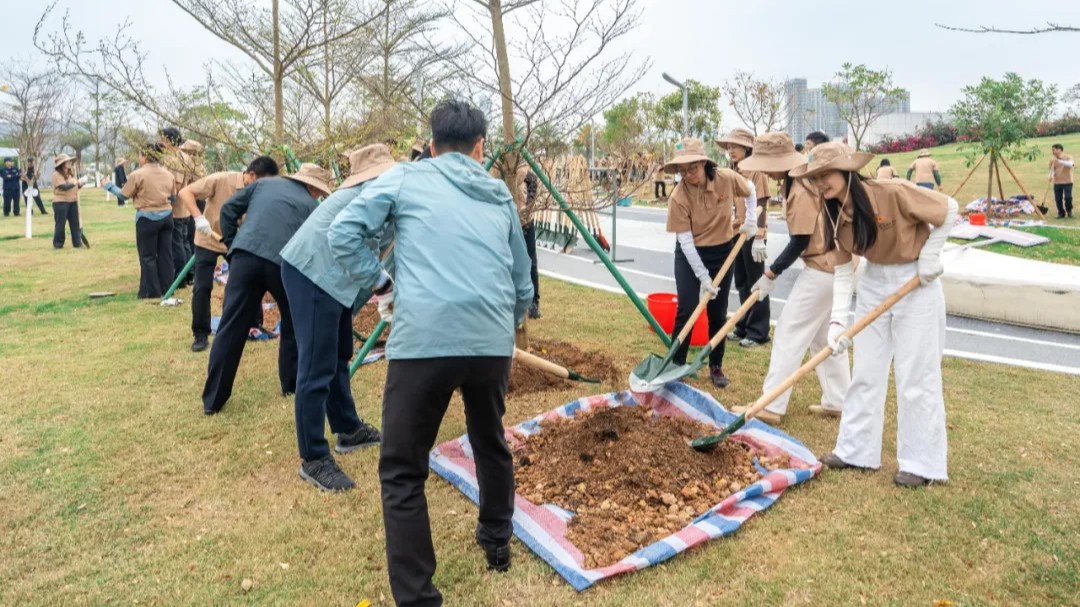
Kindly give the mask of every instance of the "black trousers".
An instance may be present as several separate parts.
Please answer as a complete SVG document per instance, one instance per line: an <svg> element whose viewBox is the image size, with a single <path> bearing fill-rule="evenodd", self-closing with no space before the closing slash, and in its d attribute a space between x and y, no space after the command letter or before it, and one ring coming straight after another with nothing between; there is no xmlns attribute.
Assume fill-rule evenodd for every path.
<svg viewBox="0 0 1080 607"><path fill-rule="evenodd" d="M765 262L754 262L752 254L753 239L749 239L743 246L733 265L734 269L734 282L739 295L740 304L744 302L750 295L752 287L765 272ZM736 325L735 332L741 338L746 338L759 343L766 343L769 339L770 304L768 297L755 303Z"/></svg>
<svg viewBox="0 0 1080 607"><path fill-rule="evenodd" d="M667 197L666 182L654 182L654 197L656 198Z"/></svg>
<svg viewBox="0 0 1080 607"><path fill-rule="evenodd" d="M678 302L675 321L672 335L673 339L687 323L700 298L700 281L695 275L681 248L676 245L674 269ZM729 269L720 284L717 297L710 301L706 308L710 338L721 329L726 321L729 297L733 271ZM729 242L722 245L703 247L695 247L711 277L715 277L731 250L733 243ZM710 354L709 359L710 366L722 366L725 349L724 339ZM683 342L673 360L678 364L685 364L690 341L689 337Z"/></svg>
<svg viewBox="0 0 1080 607"><path fill-rule="evenodd" d="M1059 215L1071 214L1073 210L1073 195L1072 197L1073 184L1054 184L1054 193L1058 214Z"/></svg>
<svg viewBox="0 0 1080 607"><path fill-rule="evenodd" d="M324 430L327 419L334 434L351 433L359 429L361 421L357 413L350 386L349 365L353 352L352 309L342 305L293 266L284 261L281 267L282 282L288 295L295 335L298 358L294 409L300 458L306 461L318 460L331 454Z"/></svg>
<svg viewBox="0 0 1080 607"><path fill-rule="evenodd" d="M483 545L503 546L512 536L512 517L514 510L514 484L512 456L505 441L502 420L505 410L504 398L508 386L511 357L449 357L427 359L391 360L388 369L383 400L383 432L379 468L389 576L393 598L399 606L430 607L442 605L442 596L432 583L436 560L431 534L424 485L429 473L429 455L453 392L460 389L464 402L468 436L474 453L479 490L479 523L476 537Z"/></svg>
<svg viewBox="0 0 1080 607"><path fill-rule="evenodd" d="M39 193L39 194L34 196L33 200L41 214L47 214L45 207ZM29 207L30 203L30 198L26 196L26 192L29 188L24 185L22 191L26 206ZM37 188L36 182L32 184L32 188Z"/></svg>
<svg viewBox="0 0 1080 607"><path fill-rule="evenodd" d="M247 341L250 327L258 320L264 295L269 291L280 309L282 326L279 346L278 367L280 386L283 394L295 393L296 388L297 366L297 346L294 336L290 306L281 278L281 267L275 263L241 250L231 254L229 278L221 321L210 351L207 377L202 396L204 410L218 412L230 398L237 370Z"/></svg>
<svg viewBox="0 0 1080 607"><path fill-rule="evenodd" d="M20 204L21 192L17 187L13 188L3 187L3 208L4 216L10 216L13 207L15 217L20 215Z"/></svg>
<svg viewBox="0 0 1080 607"><path fill-rule="evenodd" d="M531 264L530 274L534 290L534 295L533 300L534 304L539 304L540 296L538 266L536 247L536 230L534 221L530 223L522 229L528 254L530 258Z"/></svg>
<svg viewBox="0 0 1080 607"><path fill-rule="evenodd" d="M152 298L160 298L170 286L174 278L173 261L170 245L173 232L173 220L170 216L160 220L151 220L141 216L136 222L136 242L141 271L139 294L139 299ZM59 212L56 219L59 223Z"/></svg>
<svg viewBox="0 0 1080 607"><path fill-rule="evenodd" d="M59 249L63 247L66 241L65 228L65 223L68 227L72 235L72 241L73 247L78 248L82 246L80 233L79 214L79 209L76 202L53 202L54 228L53 247Z"/></svg>
<svg viewBox="0 0 1080 607"><path fill-rule="evenodd" d="M183 269L194 253L194 247L193 242L188 232L188 218L173 218L173 223L174 227L171 239L172 260L174 271L174 279Z"/></svg>
<svg viewBox="0 0 1080 607"><path fill-rule="evenodd" d="M192 332L194 337L208 337L211 333L211 296L213 287L214 273L221 254L201 247L195 247L195 264L193 269L194 279L191 302L192 316Z"/></svg>

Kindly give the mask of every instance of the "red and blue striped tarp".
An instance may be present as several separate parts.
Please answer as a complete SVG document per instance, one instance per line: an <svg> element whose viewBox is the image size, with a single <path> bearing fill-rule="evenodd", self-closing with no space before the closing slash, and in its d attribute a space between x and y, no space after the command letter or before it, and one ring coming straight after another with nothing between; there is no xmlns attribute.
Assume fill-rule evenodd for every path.
<svg viewBox="0 0 1080 607"><path fill-rule="evenodd" d="M790 456L791 468L769 472L759 467L765 476L703 513L685 528L636 552L617 563L596 569L584 569L582 552L567 540L567 524L574 515L552 504L533 504L519 495L515 496L514 532L518 539L549 564L576 590L581 591L603 579L655 565L704 542L733 533L750 517L772 505L787 488L809 480L820 472L821 465L812 453L799 441L757 420L752 420L729 439L741 441L773 457L784 453ZM512 449L520 443L520 437L541 432L541 421L564 417L573 417L580 411L609 407L646 405L652 407L659 415L691 419L721 428L737 418L708 394L680 382L652 394L626 392L605 394L579 399L506 430L506 437ZM466 435L437 446L430 455L431 468L477 504L479 494L471 448Z"/></svg>

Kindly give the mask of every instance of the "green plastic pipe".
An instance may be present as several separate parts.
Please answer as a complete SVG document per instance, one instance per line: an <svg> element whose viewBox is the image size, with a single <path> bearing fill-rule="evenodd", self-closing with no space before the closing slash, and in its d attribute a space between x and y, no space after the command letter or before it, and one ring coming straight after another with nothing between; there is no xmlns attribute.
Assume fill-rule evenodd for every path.
<svg viewBox="0 0 1080 607"><path fill-rule="evenodd" d="M373 348L385 330L388 324L385 320L380 320L374 329L371 335L363 345L350 365L349 374L351 378L362 365L363 361Z"/></svg>
<svg viewBox="0 0 1080 607"><path fill-rule="evenodd" d="M169 299L179 287L182 282L193 267L195 263L195 255L191 257L182 269L166 293L162 296L162 301Z"/></svg>
<svg viewBox="0 0 1080 607"><path fill-rule="evenodd" d="M522 145L520 152L541 182L548 190L583 238L623 289L634 305L651 326L666 347L671 347L671 340L620 272L558 191L551 183L547 175L526 148Z"/></svg>

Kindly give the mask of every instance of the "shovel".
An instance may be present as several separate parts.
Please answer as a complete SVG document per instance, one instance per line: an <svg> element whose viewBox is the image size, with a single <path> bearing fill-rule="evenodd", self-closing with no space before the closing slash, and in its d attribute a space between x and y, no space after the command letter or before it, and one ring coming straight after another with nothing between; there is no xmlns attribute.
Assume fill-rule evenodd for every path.
<svg viewBox="0 0 1080 607"><path fill-rule="evenodd" d="M741 428L762 410L795 384L798 379L810 372L817 366L832 355L832 349L827 346L804 364L783 382L761 397L735 420L719 433L698 438L690 442L692 449L703 452L708 451ZM907 295L920 286L919 276L911 279L898 290L883 301L869 313L858 321L842 335L850 340Z"/></svg>
<svg viewBox="0 0 1080 607"><path fill-rule="evenodd" d="M709 303L710 299L707 295L702 297L689 319L680 332L673 341L665 357L651 353L634 368L630 376L630 384L635 391L652 391L647 389L639 389L635 387L647 384L652 384L668 370L673 358L683 343L690 335L698 319ZM725 262L713 279L712 284L713 288L717 289L739 253L746 239L746 233L741 233ZM731 329L720 331L724 336ZM679 373L675 378L682 377L686 374ZM657 388L664 384L657 384L652 390Z"/></svg>
<svg viewBox="0 0 1080 607"><path fill-rule="evenodd" d="M515 348L514 359L530 367L564 379L586 383L592 383L597 384L602 382L598 379L588 378L584 377L557 364L534 355L519 348Z"/></svg>

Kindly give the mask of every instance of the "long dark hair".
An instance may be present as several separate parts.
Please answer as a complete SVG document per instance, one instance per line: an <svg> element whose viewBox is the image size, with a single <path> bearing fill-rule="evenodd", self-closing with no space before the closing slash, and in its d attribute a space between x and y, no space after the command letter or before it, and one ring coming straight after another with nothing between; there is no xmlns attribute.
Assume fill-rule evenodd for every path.
<svg viewBox="0 0 1080 607"><path fill-rule="evenodd" d="M715 181L717 174L717 165L711 162L706 162L704 168L706 177L708 181Z"/></svg>
<svg viewBox="0 0 1080 607"><path fill-rule="evenodd" d="M790 172L785 173L784 181L782 189L782 194L785 200L787 200L789 196L794 183L794 178L790 176Z"/></svg>
<svg viewBox="0 0 1080 607"><path fill-rule="evenodd" d="M877 232L876 216L868 194L863 184L865 179L861 174L854 172L844 172L845 180L848 184L849 198L853 208L854 253L864 253L876 244ZM835 249L835 238L833 232L833 223L841 212L841 205L838 199L826 199L825 211L833 221L826 222L825 228L826 232L827 250L831 251Z"/></svg>

